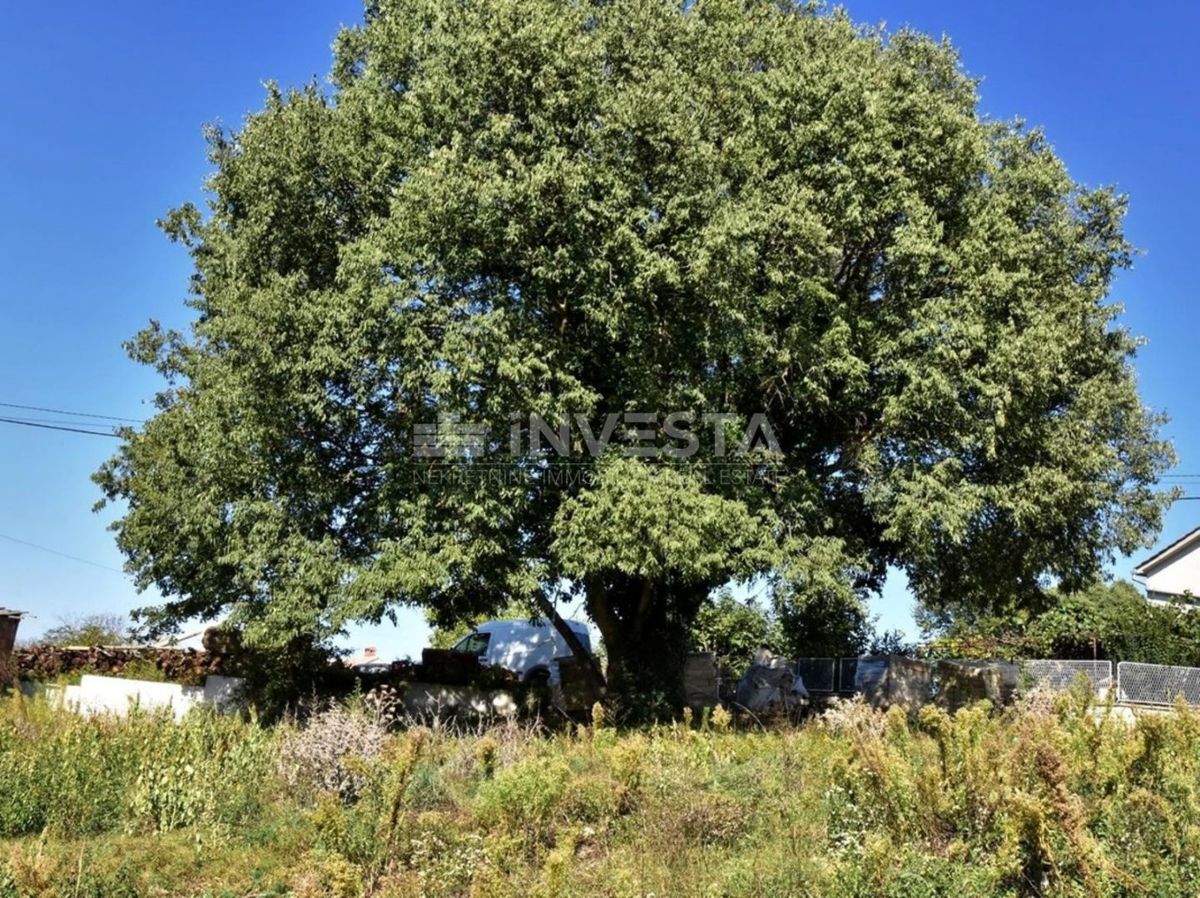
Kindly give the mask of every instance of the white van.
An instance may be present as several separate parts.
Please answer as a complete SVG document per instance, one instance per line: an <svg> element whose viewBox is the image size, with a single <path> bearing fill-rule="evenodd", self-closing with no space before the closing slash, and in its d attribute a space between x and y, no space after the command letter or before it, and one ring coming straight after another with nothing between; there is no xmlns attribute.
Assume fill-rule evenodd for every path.
<svg viewBox="0 0 1200 898"><path fill-rule="evenodd" d="M534 684L553 685L559 681L556 659L573 654L562 635L546 620L496 620L481 624L470 634L453 646L453 650L477 655L482 666L499 666L518 674L522 682ZM566 621L568 625L589 652L592 648L587 624L578 621Z"/></svg>

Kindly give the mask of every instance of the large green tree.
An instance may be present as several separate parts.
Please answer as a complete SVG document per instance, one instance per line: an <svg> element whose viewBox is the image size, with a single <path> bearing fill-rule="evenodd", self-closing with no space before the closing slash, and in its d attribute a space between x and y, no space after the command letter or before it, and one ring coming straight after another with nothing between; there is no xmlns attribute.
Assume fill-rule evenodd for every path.
<svg viewBox="0 0 1200 898"><path fill-rule="evenodd" d="M581 595L603 636L615 680L663 667L714 586L766 574L801 609L856 601L878 587L889 564L903 568L918 597L932 608L1003 609L1042 602L1048 582L1085 583L1115 550L1129 552L1157 531L1165 498L1153 484L1171 456L1136 391L1130 362L1136 346L1107 299L1115 273L1129 264L1121 196L1076 185L1039 131L980 117L975 89L950 46L907 31L886 35L787 0L492 0L371 0L363 24L338 35L331 89L270 90L264 108L235 132L212 130L208 211L181 206L163 224L194 256L191 333L146 329L130 349L167 378L155 415L96 476L107 497L127 503L116 536L138 581L165 594L150 624L231 612L259 642L319 639L352 620L379 620L404 603L428 607L444 623L490 612L516 597L542 609L567 593ZM700 448L687 458L590 451L575 427L566 457L546 441L538 453L509 451L512 419L585 417L598 434L607 413L649 414L665 436L674 411L688 412ZM415 427L455 418L488 427L484 441L458 460L426 457ZM765 413L781 453L730 451L755 414Z"/></svg>

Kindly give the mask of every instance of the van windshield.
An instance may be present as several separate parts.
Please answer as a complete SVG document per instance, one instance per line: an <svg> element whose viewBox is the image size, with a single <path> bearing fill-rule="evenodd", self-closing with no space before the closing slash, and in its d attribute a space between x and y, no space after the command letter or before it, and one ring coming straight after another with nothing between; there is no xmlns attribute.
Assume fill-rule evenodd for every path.
<svg viewBox="0 0 1200 898"><path fill-rule="evenodd" d="M453 646L453 651L471 654L481 657L486 653L490 638L490 634L486 633L472 633L465 637Z"/></svg>

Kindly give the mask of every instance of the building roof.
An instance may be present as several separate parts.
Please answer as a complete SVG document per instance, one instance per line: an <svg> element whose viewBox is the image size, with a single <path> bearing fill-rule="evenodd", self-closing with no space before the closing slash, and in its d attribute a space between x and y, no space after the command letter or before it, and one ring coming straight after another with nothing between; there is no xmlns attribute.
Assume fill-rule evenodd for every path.
<svg viewBox="0 0 1200 898"><path fill-rule="evenodd" d="M344 662L346 666L351 667L371 666L380 663L376 646L367 646L360 655L350 658Z"/></svg>
<svg viewBox="0 0 1200 898"><path fill-rule="evenodd" d="M0 617L11 618L21 618L25 617L25 612L0 607Z"/></svg>
<svg viewBox="0 0 1200 898"><path fill-rule="evenodd" d="M1151 570L1171 561L1200 541L1200 528L1198 526L1142 562L1135 567L1133 573L1137 576L1147 576Z"/></svg>

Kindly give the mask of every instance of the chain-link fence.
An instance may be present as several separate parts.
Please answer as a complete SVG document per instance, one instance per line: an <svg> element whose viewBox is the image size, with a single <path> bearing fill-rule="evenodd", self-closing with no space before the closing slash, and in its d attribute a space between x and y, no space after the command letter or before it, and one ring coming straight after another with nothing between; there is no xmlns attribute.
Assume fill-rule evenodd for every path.
<svg viewBox="0 0 1200 898"><path fill-rule="evenodd" d="M1180 697L1188 704L1200 706L1200 668L1122 662L1115 666L1109 660L1075 660L1038 659L1019 662L1021 690L1039 687L1065 691L1083 677L1099 697L1105 695L1115 687L1118 701L1132 704L1155 705L1171 705ZM880 672L888 669L888 658L798 658L793 663L793 669L801 678L807 690L816 695L853 694L865 691L866 684L859 681L859 671L863 664L880 666ZM984 674L993 667L1013 665L986 664L979 662L944 662L945 672L935 668L935 679L929 684L933 692L943 691L948 695L946 671L959 668L984 669Z"/></svg>
<svg viewBox="0 0 1200 898"><path fill-rule="evenodd" d="M1134 704L1171 705L1179 698L1190 705L1200 705L1200 668L1159 665L1131 662L1121 662L1118 666L1118 701Z"/></svg>
<svg viewBox="0 0 1200 898"><path fill-rule="evenodd" d="M1113 685L1113 669L1112 662L1107 660L1060 660L1038 659L1021 662L1022 679L1031 687L1041 687L1057 690L1066 690L1082 675L1090 682L1094 693L1105 694Z"/></svg>

